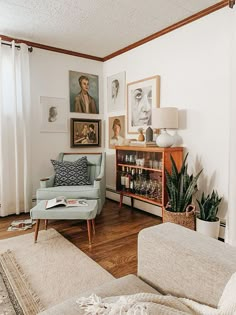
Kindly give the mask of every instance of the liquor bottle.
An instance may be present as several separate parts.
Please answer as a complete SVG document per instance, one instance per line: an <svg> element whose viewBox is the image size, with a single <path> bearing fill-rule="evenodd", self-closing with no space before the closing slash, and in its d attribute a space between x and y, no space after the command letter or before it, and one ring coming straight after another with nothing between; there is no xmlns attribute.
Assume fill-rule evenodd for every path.
<svg viewBox="0 0 236 315"><path fill-rule="evenodd" d="M140 169L138 171L138 177L141 182L143 181L143 171L144 170Z"/></svg>
<svg viewBox="0 0 236 315"><path fill-rule="evenodd" d="M131 193L135 193L134 188L135 173L135 169L131 169L130 184L130 191Z"/></svg>
<svg viewBox="0 0 236 315"><path fill-rule="evenodd" d="M121 189L124 190L125 190L125 183L126 178L125 174L126 176L125 168L126 167L122 166L121 179Z"/></svg>
<svg viewBox="0 0 236 315"><path fill-rule="evenodd" d="M125 189L128 193L130 189L130 178L129 169L127 166L127 171L125 175Z"/></svg>

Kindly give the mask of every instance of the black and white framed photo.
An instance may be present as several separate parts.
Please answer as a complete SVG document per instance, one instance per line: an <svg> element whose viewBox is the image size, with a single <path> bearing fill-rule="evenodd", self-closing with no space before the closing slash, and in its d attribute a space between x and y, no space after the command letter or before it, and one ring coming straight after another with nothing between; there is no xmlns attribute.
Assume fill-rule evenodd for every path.
<svg viewBox="0 0 236 315"><path fill-rule="evenodd" d="M71 118L70 125L71 123L71 131L70 135L71 143L71 147L94 146L100 147L101 143L101 120L93 119L89 119Z"/></svg>
<svg viewBox="0 0 236 315"><path fill-rule="evenodd" d="M125 109L125 95L126 87L125 76L125 72L121 72L119 73L111 76L107 78L107 104L108 112L114 112L121 111Z"/></svg>
<svg viewBox="0 0 236 315"><path fill-rule="evenodd" d="M131 134L134 133L138 133L138 129L141 127L145 129L150 126L151 127L156 127L152 125L152 109L160 106L160 76L156 75L156 76L151 77L141 80L133 82L127 84L127 132Z"/></svg>
<svg viewBox="0 0 236 315"><path fill-rule="evenodd" d="M43 132L66 132L68 131L67 120L67 114L66 99L62 98L50 97L42 96L40 97L41 113L41 126L40 131Z"/></svg>

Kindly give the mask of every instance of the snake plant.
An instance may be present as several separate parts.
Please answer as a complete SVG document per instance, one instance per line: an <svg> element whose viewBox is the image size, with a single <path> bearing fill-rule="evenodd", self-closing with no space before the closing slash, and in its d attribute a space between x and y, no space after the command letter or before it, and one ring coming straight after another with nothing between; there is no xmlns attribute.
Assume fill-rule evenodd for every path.
<svg viewBox="0 0 236 315"><path fill-rule="evenodd" d="M205 198L204 192L203 192L200 200L197 200L197 202L199 206L200 212L198 216L199 219L206 221L214 222L218 220L218 219L216 216L218 211L218 207L222 199L222 197L219 197L218 192L213 190L212 194L210 195L208 194Z"/></svg>
<svg viewBox="0 0 236 315"><path fill-rule="evenodd" d="M178 171L176 164L172 156L170 156L172 166L171 167L171 172L169 172L165 169L166 180L166 184L168 196L168 205L167 210L174 212L185 212L188 205L192 204L192 197L197 190L198 190L197 186L197 182L202 170L195 176L188 174L188 164L186 162L188 155L187 153L183 162L180 171Z"/></svg>

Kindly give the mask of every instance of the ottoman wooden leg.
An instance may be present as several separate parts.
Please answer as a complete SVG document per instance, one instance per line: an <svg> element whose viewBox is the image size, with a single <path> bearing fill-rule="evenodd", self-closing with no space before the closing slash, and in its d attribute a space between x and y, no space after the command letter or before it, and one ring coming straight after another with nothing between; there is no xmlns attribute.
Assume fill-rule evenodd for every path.
<svg viewBox="0 0 236 315"><path fill-rule="evenodd" d="M89 245L91 245L92 236L91 233L91 220L87 220L87 227L88 233Z"/></svg>
<svg viewBox="0 0 236 315"><path fill-rule="evenodd" d="M93 233L95 236L95 219L92 219L92 221Z"/></svg>
<svg viewBox="0 0 236 315"><path fill-rule="evenodd" d="M36 220L35 235L34 241L36 244L37 240L38 234L40 223L40 219L38 219Z"/></svg>

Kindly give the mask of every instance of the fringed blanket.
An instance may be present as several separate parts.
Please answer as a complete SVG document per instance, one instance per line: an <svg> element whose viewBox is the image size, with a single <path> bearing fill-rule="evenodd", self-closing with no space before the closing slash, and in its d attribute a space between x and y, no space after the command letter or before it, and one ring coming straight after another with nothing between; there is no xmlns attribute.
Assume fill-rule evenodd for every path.
<svg viewBox="0 0 236 315"><path fill-rule="evenodd" d="M78 306L78 314L97 315L165 315L174 315L179 314L185 315L189 314L196 315L232 315L236 314L236 272L231 278L226 286L218 305L217 309L196 302L185 298L179 298L172 296L164 296L147 293L143 293L132 295L112 297L102 298L99 297L94 294L87 298L79 298L76 302Z"/></svg>

